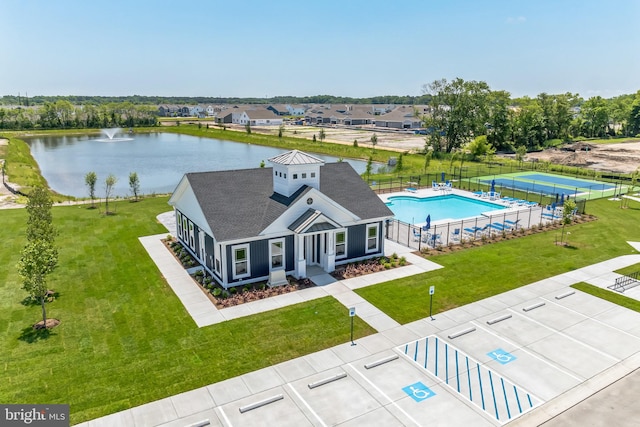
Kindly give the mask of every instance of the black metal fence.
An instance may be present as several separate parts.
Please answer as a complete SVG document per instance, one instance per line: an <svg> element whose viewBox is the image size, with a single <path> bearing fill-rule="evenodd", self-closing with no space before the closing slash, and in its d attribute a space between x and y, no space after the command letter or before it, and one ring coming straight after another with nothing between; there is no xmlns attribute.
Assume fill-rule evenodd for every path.
<svg viewBox="0 0 640 427"><path fill-rule="evenodd" d="M424 247L434 248L457 244L468 241L488 239L496 235L519 232L519 230L542 226L549 223L561 221L563 216L562 207L553 209L549 206L533 206L531 207L515 208L506 210L497 214L479 216L472 219L458 220L432 225L429 229L397 220L388 221L386 229L386 238L395 242L420 251ZM574 215L584 214L586 207L586 199L576 201L577 206Z"/></svg>
<svg viewBox="0 0 640 427"><path fill-rule="evenodd" d="M606 189L602 184L597 184L587 187L577 187L572 189L547 182L534 185L529 189L519 188L515 178L510 184L503 180L494 186L495 190L505 196L534 201L540 204L558 202L562 195L569 196L575 199L582 198L590 200L622 194L629 191L631 180L628 174L609 172L596 173L583 169L555 165L551 168L542 166L536 162L524 162L522 166L497 163L476 165L459 167L455 166L447 171L417 175L400 175L396 177L376 180L371 179L367 180L371 188L378 193L386 193L400 191L407 188L413 188L418 189L431 187L434 182L439 183L450 181L455 188L471 191L487 191L490 187L490 182L479 182L478 177L493 177L498 179L500 175L511 173L527 171L536 171L550 173L589 180L596 180L609 184ZM614 185L613 189L608 187Z"/></svg>

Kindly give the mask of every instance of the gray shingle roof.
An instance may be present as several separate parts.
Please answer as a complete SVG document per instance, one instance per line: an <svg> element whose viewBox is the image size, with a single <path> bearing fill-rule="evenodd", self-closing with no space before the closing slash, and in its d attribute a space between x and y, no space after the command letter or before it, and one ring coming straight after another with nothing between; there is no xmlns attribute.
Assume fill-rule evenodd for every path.
<svg viewBox="0 0 640 427"><path fill-rule="evenodd" d="M310 191L311 187L303 186L289 198L273 192L272 167L240 170L188 173L186 177L200 205L215 238L219 241L223 241L255 237L287 210L290 205ZM364 220L392 216L391 211L360 177L354 169L346 162L327 163L320 167L320 191L334 201Z"/></svg>
<svg viewBox="0 0 640 427"><path fill-rule="evenodd" d="M277 164L290 165L313 164L324 163L324 160L318 158L298 150L293 150L273 157L267 160L273 163Z"/></svg>

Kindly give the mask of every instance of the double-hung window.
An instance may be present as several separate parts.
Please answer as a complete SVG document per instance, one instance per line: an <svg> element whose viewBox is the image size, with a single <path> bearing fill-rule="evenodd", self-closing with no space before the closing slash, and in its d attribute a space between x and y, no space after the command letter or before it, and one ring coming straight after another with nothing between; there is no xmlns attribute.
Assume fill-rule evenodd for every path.
<svg viewBox="0 0 640 427"><path fill-rule="evenodd" d="M366 231L367 235L366 242L366 253L378 252L378 233L379 229L378 224L373 224L371 225L367 225Z"/></svg>
<svg viewBox="0 0 640 427"><path fill-rule="evenodd" d="M345 258L347 255L346 249L347 245L346 238L346 231L336 232L335 239L335 253L336 259Z"/></svg>
<svg viewBox="0 0 640 427"><path fill-rule="evenodd" d="M233 247L233 278L238 279L248 277L250 276L250 266L249 249L249 245L239 245Z"/></svg>
<svg viewBox="0 0 640 427"><path fill-rule="evenodd" d="M271 269L275 270L284 268L284 254L285 244L284 239L279 239L275 240L270 240L270 251Z"/></svg>
<svg viewBox="0 0 640 427"><path fill-rule="evenodd" d="M176 211L176 213L177 237L182 238L182 214L178 211Z"/></svg>

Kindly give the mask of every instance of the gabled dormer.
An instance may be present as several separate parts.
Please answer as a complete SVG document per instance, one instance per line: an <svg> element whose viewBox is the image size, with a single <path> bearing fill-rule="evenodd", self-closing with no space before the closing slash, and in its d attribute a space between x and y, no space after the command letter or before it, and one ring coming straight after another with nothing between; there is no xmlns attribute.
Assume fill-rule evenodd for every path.
<svg viewBox="0 0 640 427"><path fill-rule="evenodd" d="M282 195L288 197L298 190L301 186L305 185L320 190L320 167L324 162L323 160L297 150L293 150L271 158L267 160L273 164L273 188L274 192Z"/></svg>

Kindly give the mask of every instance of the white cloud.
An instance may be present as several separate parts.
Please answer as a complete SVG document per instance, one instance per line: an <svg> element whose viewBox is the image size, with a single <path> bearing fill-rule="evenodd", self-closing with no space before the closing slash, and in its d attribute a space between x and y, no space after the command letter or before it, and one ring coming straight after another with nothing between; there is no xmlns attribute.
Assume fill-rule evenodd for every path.
<svg viewBox="0 0 640 427"><path fill-rule="evenodd" d="M526 22L526 18L523 16L520 16L516 17L508 17L506 21L509 24L517 24Z"/></svg>

